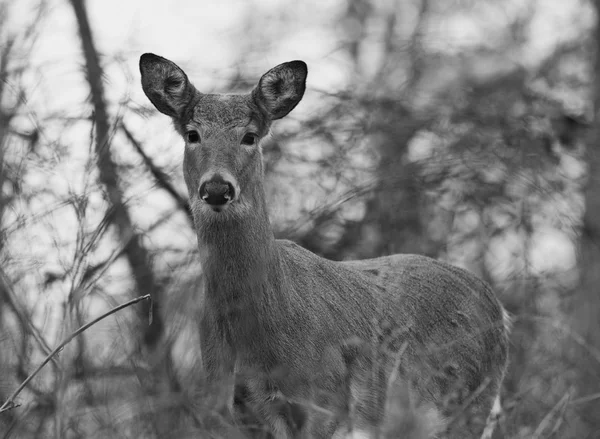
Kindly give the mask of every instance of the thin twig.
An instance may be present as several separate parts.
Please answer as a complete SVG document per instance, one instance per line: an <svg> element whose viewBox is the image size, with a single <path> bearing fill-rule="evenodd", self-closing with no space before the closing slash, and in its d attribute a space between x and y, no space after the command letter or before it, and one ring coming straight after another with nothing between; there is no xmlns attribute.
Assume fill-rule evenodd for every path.
<svg viewBox="0 0 600 439"><path fill-rule="evenodd" d="M567 392L546 415L540 423L532 436L532 439L541 439L543 433L550 425L551 420L555 417L556 413L564 413L564 409L568 404L568 402L571 396L570 392ZM562 415L558 417L562 417Z"/></svg>
<svg viewBox="0 0 600 439"><path fill-rule="evenodd" d="M408 346L408 342L404 341L397 353L395 354L394 365L387 384L387 391L388 399L393 387L399 377L400 365L403 356Z"/></svg>
<svg viewBox="0 0 600 439"><path fill-rule="evenodd" d="M574 405L583 404L596 400L600 400L600 393L595 393L595 394L584 396L571 401L570 400L570 405Z"/></svg>
<svg viewBox="0 0 600 439"><path fill-rule="evenodd" d="M133 299L115 307L86 324L82 326L63 340L42 362L21 384L6 401L0 408L0 414L18 406L18 405L14 403L14 400L27 385L40 371L44 366L74 338L95 324L107 317L131 305L147 299L151 299L150 293Z"/></svg>
<svg viewBox="0 0 600 439"><path fill-rule="evenodd" d="M486 378L476 390L470 394L456 413L454 413L447 423L448 428L455 424L460 418L463 414L474 401L475 399L483 393L491 383L491 378Z"/></svg>
<svg viewBox="0 0 600 439"><path fill-rule="evenodd" d="M26 311L22 308L12 287L8 277L2 268L0 268L0 286L5 292L8 305L12 308L24 331L28 332L40 346L43 353L47 354L50 352L50 348L36 326L31 321L28 317ZM53 359L53 361L58 368L58 363Z"/></svg>
<svg viewBox="0 0 600 439"><path fill-rule="evenodd" d="M568 325L560 321L556 321L552 318L548 316L520 315L516 316L516 320L529 320L542 322L554 328L562 331L585 350L600 364L600 350L595 347L585 339L585 337L573 329Z"/></svg>

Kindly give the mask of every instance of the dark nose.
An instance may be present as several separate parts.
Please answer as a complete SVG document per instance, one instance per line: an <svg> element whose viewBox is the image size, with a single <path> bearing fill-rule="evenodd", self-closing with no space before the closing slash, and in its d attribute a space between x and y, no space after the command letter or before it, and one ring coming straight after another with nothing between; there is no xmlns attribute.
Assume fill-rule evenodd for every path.
<svg viewBox="0 0 600 439"><path fill-rule="evenodd" d="M234 198L235 192L234 188L231 183L227 182L221 176L214 176L212 179L202 183L199 190L200 196L206 203L212 206L222 206Z"/></svg>

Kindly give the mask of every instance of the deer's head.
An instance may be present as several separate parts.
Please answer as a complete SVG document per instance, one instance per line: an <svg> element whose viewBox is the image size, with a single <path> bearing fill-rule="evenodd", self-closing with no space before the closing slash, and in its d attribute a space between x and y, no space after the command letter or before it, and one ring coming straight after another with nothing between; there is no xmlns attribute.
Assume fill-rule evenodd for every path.
<svg viewBox="0 0 600 439"><path fill-rule="evenodd" d="M262 207L259 203L264 203L261 141L269 132L271 122L286 116L298 103L304 94L307 71L306 63L299 61L291 61L275 67L262 76L257 86L249 94L235 95L203 94L195 89L182 69L172 62L159 56L147 53L141 56L140 63L143 91L159 111L171 117L177 130L185 140L184 167L184 177L189 193L191 205L195 216L209 216L214 220L243 215Z"/></svg>

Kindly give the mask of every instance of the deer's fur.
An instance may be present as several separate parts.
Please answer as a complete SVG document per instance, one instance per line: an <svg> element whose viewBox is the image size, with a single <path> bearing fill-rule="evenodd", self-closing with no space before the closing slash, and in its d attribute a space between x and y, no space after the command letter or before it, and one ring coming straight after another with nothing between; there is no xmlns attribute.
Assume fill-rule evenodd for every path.
<svg viewBox="0 0 600 439"><path fill-rule="evenodd" d="M272 121L283 117L297 105L305 91L306 65L300 61L282 64L265 74L252 92L245 95L215 95L198 93L182 70L172 62L150 53L140 57L143 89L156 108L173 119L176 129L185 137L184 175L190 198L204 274L203 311L200 320L203 364L209 379L229 382L233 373L243 377L249 405L265 421L277 438L297 436L321 438L344 436L344 417L339 414L348 412L348 400L355 398L356 418L367 428L384 421L389 376L394 376L430 407L431 417L439 419L448 414L448 395L460 389L462 402L473 392L478 392L469 407L472 415L483 419L473 433L480 434L497 395L507 363L507 332L503 309L489 286L465 270L419 255L397 255L362 261L334 262L318 256L289 241L273 239L265 198L260 140L268 133ZM200 183L217 175L227 180L235 190L235 197L217 212L199 196ZM303 412L297 431L282 406L290 406ZM254 145L240 144L248 132L258 136ZM199 142L189 142L189 131L199 133ZM228 405L233 404L233 388L225 396ZM361 340L353 348L350 340ZM469 437L464 429L458 437ZM361 343L374 349L365 350Z"/></svg>

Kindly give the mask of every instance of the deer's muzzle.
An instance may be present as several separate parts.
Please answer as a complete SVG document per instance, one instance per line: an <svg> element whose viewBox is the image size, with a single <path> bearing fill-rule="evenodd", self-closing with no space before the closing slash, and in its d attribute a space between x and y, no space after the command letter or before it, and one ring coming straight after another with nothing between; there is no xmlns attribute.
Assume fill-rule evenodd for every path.
<svg viewBox="0 0 600 439"><path fill-rule="evenodd" d="M233 185L218 175L216 175L201 184L199 190L199 194L202 200L212 207L221 207L232 201L235 196L235 190Z"/></svg>

